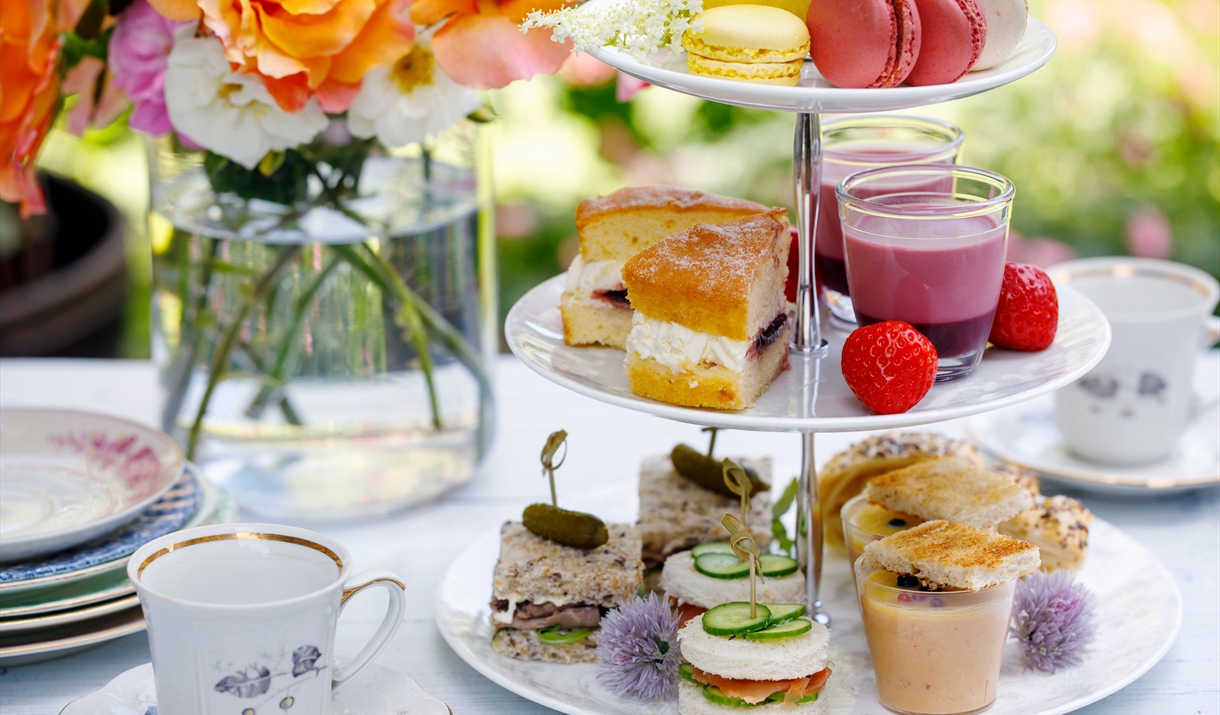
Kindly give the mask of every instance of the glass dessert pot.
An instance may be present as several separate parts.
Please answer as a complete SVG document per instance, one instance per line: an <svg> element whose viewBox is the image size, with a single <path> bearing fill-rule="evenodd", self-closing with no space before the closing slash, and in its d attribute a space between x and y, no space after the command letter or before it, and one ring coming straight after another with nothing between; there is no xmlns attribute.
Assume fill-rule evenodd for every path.
<svg viewBox="0 0 1220 715"><path fill-rule="evenodd" d="M863 622L876 678L879 702L888 709L902 715L965 715L986 709L995 700L1004 647L1007 638L1016 580L974 592L966 590L923 591L918 587L899 587L897 574L867 567L863 556L855 561L854 569Z"/></svg>

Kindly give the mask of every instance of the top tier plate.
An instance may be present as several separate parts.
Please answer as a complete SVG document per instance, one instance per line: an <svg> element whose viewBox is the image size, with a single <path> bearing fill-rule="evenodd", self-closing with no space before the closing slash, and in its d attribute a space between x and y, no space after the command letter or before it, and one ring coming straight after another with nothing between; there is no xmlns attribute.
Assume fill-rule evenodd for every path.
<svg viewBox="0 0 1220 715"><path fill-rule="evenodd" d="M1026 32L1014 53L1006 62L992 69L970 73L956 83L918 87L905 85L887 89L846 89L833 87L820 75L811 60L805 60L800 84L796 86L777 86L691 75L687 70L685 56L670 56L656 65L639 62L629 54L616 48L606 47L591 53L596 58L628 74L655 85L720 103L778 111L843 113L893 111L964 98L996 88L1026 76L1043 66L1055 52L1058 42L1052 30L1032 16L1028 21ZM614 2L619 0L590 0L589 5Z"/></svg>
<svg viewBox="0 0 1220 715"><path fill-rule="evenodd" d="M852 394L843 379L839 366L842 344L848 333L832 329L822 331L829 344L828 354L820 359L791 355L791 365L751 409L735 412L674 406L633 395L626 375L624 351L598 347L571 347L564 344L562 319L558 309L565 278L562 274L535 287L515 304L506 320L505 335L514 354L538 374L579 394L632 410L692 424L761 431L854 431L914 426L972 415L1019 403L1071 383L1089 371L1104 355L1111 341L1110 326L1097 306L1070 287L1058 286L1060 321L1054 345L1042 352L1027 353L990 348L972 374L956 381L938 384L910 412L893 415L872 414Z"/></svg>

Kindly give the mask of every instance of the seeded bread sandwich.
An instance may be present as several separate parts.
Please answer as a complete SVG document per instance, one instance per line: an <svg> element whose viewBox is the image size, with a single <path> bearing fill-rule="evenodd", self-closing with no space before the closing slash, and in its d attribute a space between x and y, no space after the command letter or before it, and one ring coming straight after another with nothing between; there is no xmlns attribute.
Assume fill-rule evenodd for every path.
<svg viewBox="0 0 1220 715"><path fill-rule="evenodd" d="M1047 497L1039 495L1035 500L1034 507L999 525L998 532L1039 546L1042 558L1041 568L1046 571L1060 569L1075 571L1080 569L1087 555L1089 532L1093 519L1091 512L1078 500L1063 495Z"/></svg>
<svg viewBox="0 0 1220 715"><path fill-rule="evenodd" d="M506 522L501 531L501 552L494 571L491 622L496 629L491 645L496 652L513 658L561 663L595 662L600 620L606 610L635 597L642 581L641 543L633 525L607 524L608 541L594 549L583 549L564 545L533 533L520 522ZM572 634L592 628L585 637L572 641ZM567 637L554 637L556 631L566 632Z"/></svg>

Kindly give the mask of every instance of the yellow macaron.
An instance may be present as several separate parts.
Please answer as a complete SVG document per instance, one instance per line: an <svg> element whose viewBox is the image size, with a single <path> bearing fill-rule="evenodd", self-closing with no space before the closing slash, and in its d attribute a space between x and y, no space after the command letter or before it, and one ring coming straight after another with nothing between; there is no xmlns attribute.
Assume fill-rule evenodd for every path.
<svg viewBox="0 0 1220 715"><path fill-rule="evenodd" d="M747 81L756 81L793 86L799 82L801 67L810 47L810 37L806 24L790 12L772 6L756 5L729 5L707 9L695 18L702 23L702 32L686 31L681 42L687 51L689 72L695 74Z"/></svg>

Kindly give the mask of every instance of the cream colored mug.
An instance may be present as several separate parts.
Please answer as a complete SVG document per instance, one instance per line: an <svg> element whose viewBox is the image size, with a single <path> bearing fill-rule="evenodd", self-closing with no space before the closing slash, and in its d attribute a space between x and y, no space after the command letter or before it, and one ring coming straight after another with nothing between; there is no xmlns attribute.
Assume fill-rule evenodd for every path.
<svg viewBox="0 0 1220 715"><path fill-rule="evenodd" d="M386 569L371 569L352 576L352 556L338 541L304 529L268 524L229 524L188 529L156 539L134 553L126 570L138 593L147 622L159 715L326 715L333 691L355 676L381 653L397 630L403 617L405 583ZM368 587L384 587L390 598L384 621L369 643L349 663L339 664L333 653L338 616L349 598Z"/></svg>
<svg viewBox="0 0 1220 715"><path fill-rule="evenodd" d="M1108 257L1069 261L1049 268L1048 273L1059 285L1070 285L1097 304L1111 324L1113 340L1103 360L1083 378L1055 393L1055 416L1066 446L1080 457L1100 463L1131 464L1151 462L1168 457L1197 412L1198 404L1193 388L1194 371L1200 348L1214 344L1220 336L1220 323L1212 314L1220 297L1220 286L1212 276L1198 269L1170 261L1139 258Z"/></svg>

